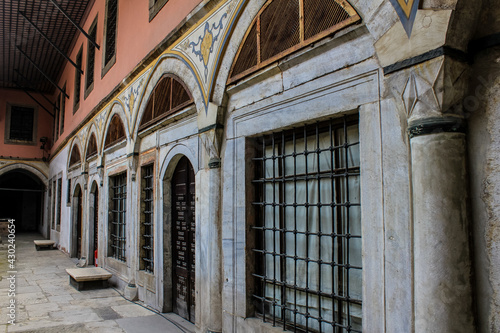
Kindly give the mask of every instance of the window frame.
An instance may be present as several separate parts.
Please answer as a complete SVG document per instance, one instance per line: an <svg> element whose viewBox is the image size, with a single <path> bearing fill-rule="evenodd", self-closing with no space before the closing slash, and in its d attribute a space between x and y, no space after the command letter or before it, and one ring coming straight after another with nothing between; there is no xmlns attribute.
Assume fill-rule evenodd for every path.
<svg viewBox="0 0 500 333"><path fill-rule="evenodd" d="M252 275L254 280L250 295L255 302L255 315L265 322L272 322L274 326L281 326L284 330L310 331L311 327L297 326L297 315L314 320L314 315L309 314L310 310L306 310L307 315L298 310L293 299L284 305L278 302L283 302L290 290L295 291L295 301L298 301L297 291L304 293L310 297L317 297L319 304L319 322L326 322L325 318L321 315L321 300L330 297L333 306L331 327L342 327L353 318L358 318L361 326L363 318L352 315L348 319L338 322L336 316L349 315L349 310L336 313L334 309L348 307L353 303L359 305L362 311L362 301L349 296L349 270L354 268L361 277L357 292L362 293L362 266L352 265L348 254L346 263L335 259L338 254L342 255L349 246L349 239L358 239L361 244L361 196L358 197L359 202L349 202L349 187L342 188L342 181L348 182L350 176L357 177L359 196L361 179L360 165L361 161L360 150L357 151L358 164L350 167L348 162L343 166L338 166L344 154L344 161L348 161L348 148L355 146L360 147L359 119L357 115L334 118L329 121L299 127L292 130L276 131L271 134L252 138L254 153L249 157L253 167L251 199L252 211L248 217L252 231L248 238L252 249L254 268ZM316 291L306 282L305 292L297 281L297 264L300 260L305 262L306 276L312 274L308 265L319 264L319 272L323 272L323 267L330 265L332 272L331 293L327 294L323 285L318 285ZM305 198L307 199L311 189L308 184L315 182L319 193L322 181L332 182L331 202L321 202L321 194L316 198L310 198L302 204L296 194L298 181L305 181ZM310 258L309 247L314 241L309 242L311 235L317 238L317 247L321 250L321 239L331 237L331 246L338 245L328 263L319 251L319 258L315 260ZM349 211L351 207L359 207L358 219L359 234L353 234L349 227ZM322 209L329 210L331 205L331 233L322 232L323 220L321 216ZM306 258L301 258L297 251L297 233L306 238L307 250ZM297 219L297 211L302 205L306 212L306 220L305 231L298 230ZM320 170L320 153L331 154L331 167L327 170ZM304 148L304 151L296 151L296 142L304 139L302 146L312 144L306 141L315 134L314 149ZM347 137L347 128L354 125L358 127L357 142L348 142ZM295 226L293 230L289 230L285 221L287 209L293 209ZM296 157L305 156L305 174L297 175ZM320 135L330 132L330 148L320 148ZM314 207L318 212L317 231L308 228L309 220L314 213ZM275 298L270 300L266 290L269 284L280 289ZM287 233L295 235L292 252L287 254ZM295 275L291 278L286 270L289 259L295 263ZM310 154L317 163L317 170L308 170L307 164ZM293 159L293 173L286 172L283 160ZM336 143L339 128L343 130L345 143ZM265 260L270 257L273 261L272 266L273 276L269 277L268 267ZM266 246L266 240L269 236L272 231L273 247L271 252ZM335 281L335 274L346 274L348 282L341 280ZM295 197L288 198L290 191L283 186L294 186ZM272 186L273 198L266 198L264 193L269 191L268 186ZM269 149L269 142L272 142L272 156L267 156L263 152ZM264 172L268 169L271 162L272 175L270 180ZM290 323L285 317L291 313L295 313L294 321ZM285 145L293 142L293 153L285 149ZM265 216L272 217L272 228L264 220ZM360 332L362 328L357 329L345 328L348 332ZM347 231L338 231L339 225L343 227L347 223ZM359 261L362 262L362 248L359 248ZM347 191L345 204L338 196L344 196ZM280 241L276 245L277 231ZM347 291L347 297L340 292ZM309 206L313 209L309 216ZM276 307L281 307L281 311L276 311ZM339 126L338 119L343 119ZM272 209L271 215L267 210ZM315 133L311 130L315 126ZM259 308L266 310L259 312ZM299 134L296 141L297 130Z"/></svg>
<svg viewBox="0 0 500 333"><path fill-rule="evenodd" d="M126 220L127 214L127 191L128 175L126 170L109 176L108 193L109 204L108 225L108 251L107 256L121 262L126 263L127 261L127 225ZM115 192L117 188L121 188L119 192ZM114 214L118 213L116 221Z"/></svg>
<svg viewBox="0 0 500 333"><path fill-rule="evenodd" d="M85 77L84 96L85 100L93 90L95 81L95 77L96 51L96 47L92 44L90 40L87 43L87 53L86 66ZM96 15L93 22L90 27L88 32L89 36L95 35L94 39L97 40L97 28L98 16ZM91 52L93 52L93 63L91 67L91 63L90 65L91 57ZM92 81L89 85L89 79L92 78ZM92 72L88 69L93 68Z"/></svg>
<svg viewBox="0 0 500 333"><path fill-rule="evenodd" d="M59 111L59 136L61 136L62 135L64 131L65 111L66 101L65 102L66 96L62 93L60 93L59 98ZM66 82L63 87L63 91L66 92Z"/></svg>
<svg viewBox="0 0 500 333"><path fill-rule="evenodd" d="M72 180L71 178L67 178L67 182L66 186L67 190L66 197L66 205L67 207L71 206L71 200L72 194L71 196L72 190Z"/></svg>
<svg viewBox="0 0 500 333"><path fill-rule="evenodd" d="M56 231L60 231L61 226L61 222L62 202L62 177L58 177L56 187Z"/></svg>
<svg viewBox="0 0 500 333"><path fill-rule="evenodd" d="M74 93L73 106L73 114L75 114L78 110L80 106L81 98L81 91L82 85L81 87L82 74L75 67ZM82 44L76 56L76 62L75 60L77 67L78 67L83 70L83 44Z"/></svg>
<svg viewBox="0 0 500 333"><path fill-rule="evenodd" d="M165 5L168 1L169 0L149 0L149 22L151 22L161 10Z"/></svg>
<svg viewBox="0 0 500 333"><path fill-rule="evenodd" d="M54 143L59 137L59 126L60 110L59 99L56 99L53 110L54 110L54 118L53 129L53 133Z"/></svg>
<svg viewBox="0 0 500 333"><path fill-rule="evenodd" d="M37 145L38 126L38 107L31 105L15 104L7 103L5 123L5 129L4 142L5 144L22 145L28 145L33 146ZM17 107L22 108L29 108L33 110L32 140L28 140L10 139L11 129L12 113L12 109Z"/></svg>
<svg viewBox="0 0 500 333"><path fill-rule="evenodd" d="M119 6L119 0L106 0L104 21L103 34L103 42L102 49L103 47L102 55L102 59L101 80L113 66L116 62L117 50L118 28ZM106 49L107 51L108 33L109 6L109 1L116 1L117 5L116 6L116 16L115 23L116 21L115 30L115 46L113 51L114 53L110 60L106 63L107 54Z"/></svg>
<svg viewBox="0 0 500 333"><path fill-rule="evenodd" d="M155 194L155 166L154 162L141 165L140 203L139 250L139 270L143 271L150 274L154 274L155 261L154 258L155 235L154 212L154 208L155 204L154 200ZM149 211L145 211L148 207L146 201L147 200L150 202ZM149 215L149 222L146 222L146 216ZM149 229L149 235L147 233L148 223L150 224ZM146 236L149 236L150 241L146 241ZM151 249L145 249L145 246L149 246ZM145 171L150 170L150 173Z"/></svg>
<svg viewBox="0 0 500 333"><path fill-rule="evenodd" d="M56 181L53 177L49 182L49 188L50 208L50 218L51 230L56 230L56 221L55 217L56 197L55 193L56 191Z"/></svg>

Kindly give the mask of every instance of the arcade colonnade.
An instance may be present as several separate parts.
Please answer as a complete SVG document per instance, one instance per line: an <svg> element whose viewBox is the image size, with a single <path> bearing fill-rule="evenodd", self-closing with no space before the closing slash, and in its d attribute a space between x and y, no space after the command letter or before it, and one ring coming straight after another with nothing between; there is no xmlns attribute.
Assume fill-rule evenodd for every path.
<svg viewBox="0 0 500 333"><path fill-rule="evenodd" d="M486 332L496 321L494 300L478 298L488 290L489 268L482 258L475 267L472 255L491 256L482 240L487 222L473 224L472 211L482 204L471 199L477 189L470 173L476 171L482 152L472 151L469 145L479 140L473 132L487 116L467 113L461 104L475 84L470 75L476 66L462 58L474 33L463 26L477 21L482 4L451 0L447 6L425 3L416 13L411 38L406 34L390 1L334 1L346 14L319 32L300 31L300 48L277 50L265 43L252 52L253 29L272 28L265 10L282 2L227 0L219 3L204 16L201 11L188 21L192 27L138 74L60 149L41 176L47 192L42 230L71 256L84 256L113 273L112 282L121 288L135 283L141 300L160 311L173 311L196 324L198 332L275 332L295 326L317 331L333 332L335 326L350 332ZM272 40L264 29L254 38ZM249 58L254 51L260 52L255 61ZM493 65L483 58L482 67Z"/></svg>

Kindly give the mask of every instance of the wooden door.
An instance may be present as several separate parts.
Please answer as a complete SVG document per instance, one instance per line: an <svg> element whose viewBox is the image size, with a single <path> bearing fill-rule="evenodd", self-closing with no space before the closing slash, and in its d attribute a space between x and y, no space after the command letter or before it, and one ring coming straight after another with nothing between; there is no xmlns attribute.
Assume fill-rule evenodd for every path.
<svg viewBox="0 0 500 333"><path fill-rule="evenodd" d="M172 232L173 266L173 311L182 317L194 323L195 321L195 216L194 212L195 208L195 187L194 170L187 158L183 157L179 162L174 173L172 180Z"/></svg>

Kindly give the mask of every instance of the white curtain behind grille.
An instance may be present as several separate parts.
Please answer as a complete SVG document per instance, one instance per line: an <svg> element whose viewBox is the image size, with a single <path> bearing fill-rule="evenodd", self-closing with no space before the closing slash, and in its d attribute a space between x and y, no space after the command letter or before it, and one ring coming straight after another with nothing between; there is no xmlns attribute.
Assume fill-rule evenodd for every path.
<svg viewBox="0 0 500 333"><path fill-rule="evenodd" d="M357 235L361 235L361 219L359 206L343 207L339 210L330 203L345 204L347 201L346 180L348 185L349 203L360 204L359 176L349 176L348 180L344 177L301 180L288 179L283 185L280 181L266 183L264 220L266 228L283 228L287 231L280 241L280 231L265 230L264 249L269 252L285 254L292 257L282 258L277 255L269 254L265 255L265 274L267 278L284 282L288 285L340 296L361 300L362 280L362 273L360 269L348 269L312 262L307 263L302 259L319 260L328 263L349 264L353 266L361 267L361 238L331 237L332 233ZM295 157L291 156L281 159L268 159L265 163L265 178L270 179L278 179L284 175L288 177L320 174L328 177L332 169L345 169L345 150L340 148L338 154L330 152L329 147L345 143L343 129L335 131L332 141L329 132L319 134L319 147L315 135L307 136L307 151L311 152L307 157L303 154ZM284 316L287 322L296 320L298 326L306 326L306 319L304 315L294 315L292 311L295 307L302 313L308 312L311 316L330 321L338 321L338 303L331 299L287 288L283 295L281 286L268 283L265 288L265 297L269 300L273 299L281 305L285 296L287 310ZM351 304L349 310L343 301L342 316L343 324L347 325L347 316L349 312L352 327L360 330L361 318L361 305ZM348 147L348 168L359 167L359 145ZM355 143L359 141L358 125L348 127L347 135L349 143ZM295 140L295 153L302 153L305 149L305 139ZM288 155L294 152L294 140L286 140L284 154ZM319 330L319 321L310 318L307 322L307 326L311 329ZM281 317L281 307L276 306L269 311L277 317ZM272 203L287 203L280 220L280 209L278 205L268 205ZM281 142L274 147L274 155L283 154ZM269 146L264 153L267 158L273 155L273 147ZM327 332L333 331L331 325L323 324L322 331ZM306 231L325 235L304 235ZM314 151L318 148L323 151L318 154ZM305 207L306 202L313 206ZM317 207L318 202L325 206ZM297 207L290 206L295 202Z"/></svg>

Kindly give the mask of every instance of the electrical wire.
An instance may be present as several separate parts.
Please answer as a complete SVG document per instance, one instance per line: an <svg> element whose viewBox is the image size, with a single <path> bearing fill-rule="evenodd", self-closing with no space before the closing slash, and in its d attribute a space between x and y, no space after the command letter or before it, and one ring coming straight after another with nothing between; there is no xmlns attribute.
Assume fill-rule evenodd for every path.
<svg viewBox="0 0 500 333"><path fill-rule="evenodd" d="M184 328L172 320L168 318L158 311L145 305L139 303L135 301L132 301L126 298L120 291L113 287L111 288L116 291L121 297L128 301L132 303L140 306L162 317L171 323L184 333L190 333L190 331L188 331Z"/></svg>

